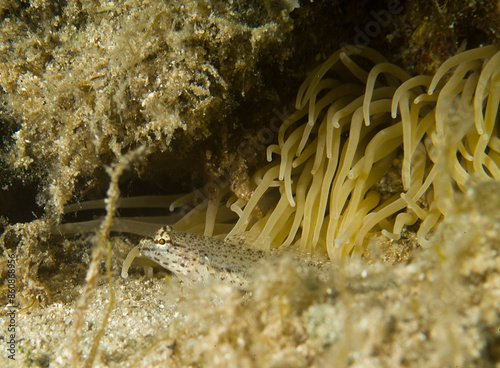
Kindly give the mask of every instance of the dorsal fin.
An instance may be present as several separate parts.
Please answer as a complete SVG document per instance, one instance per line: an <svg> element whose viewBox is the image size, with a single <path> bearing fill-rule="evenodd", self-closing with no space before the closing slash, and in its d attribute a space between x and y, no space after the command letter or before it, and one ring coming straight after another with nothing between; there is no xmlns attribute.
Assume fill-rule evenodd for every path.
<svg viewBox="0 0 500 368"><path fill-rule="evenodd" d="M233 244L249 248L261 250L265 251L269 251L270 247L269 242L269 238L263 239L265 240L260 239L258 240L260 234L259 232L250 230L251 231L247 231L227 237L224 240L226 243Z"/></svg>

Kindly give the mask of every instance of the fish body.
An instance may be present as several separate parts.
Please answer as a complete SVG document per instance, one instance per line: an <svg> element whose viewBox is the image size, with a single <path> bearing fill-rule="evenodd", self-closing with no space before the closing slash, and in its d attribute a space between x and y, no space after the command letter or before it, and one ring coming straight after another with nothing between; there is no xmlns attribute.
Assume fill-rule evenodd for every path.
<svg viewBox="0 0 500 368"><path fill-rule="evenodd" d="M164 226L152 237L145 238L140 241L138 248L142 255L156 262L181 277L192 281L205 283L211 278L234 284L243 289L248 288L248 274L262 259L266 257L266 253L262 251L245 247L241 245L202 235L177 231L168 226Z"/></svg>
<svg viewBox="0 0 500 368"><path fill-rule="evenodd" d="M240 244L201 235L173 230L170 226L164 226L158 230L154 236L142 239L137 247L129 253L122 271L122 276L126 277L128 268L133 258L139 253L174 273L183 279L187 279L194 282L205 283L212 279L232 284L242 289L248 289L252 272L258 264L265 259L275 258L283 252L267 252L246 247ZM327 279L331 271L331 262L314 260L295 252L297 260L306 266L316 268L320 273L320 279Z"/></svg>

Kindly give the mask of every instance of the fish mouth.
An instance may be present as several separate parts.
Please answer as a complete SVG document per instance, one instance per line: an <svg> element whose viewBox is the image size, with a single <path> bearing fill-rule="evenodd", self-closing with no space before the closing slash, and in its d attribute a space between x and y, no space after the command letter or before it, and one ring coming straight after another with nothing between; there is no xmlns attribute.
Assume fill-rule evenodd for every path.
<svg viewBox="0 0 500 368"><path fill-rule="evenodd" d="M155 249L156 249L156 247L153 241L153 238L149 237L144 239L143 239L139 242L138 247L139 251L151 251Z"/></svg>

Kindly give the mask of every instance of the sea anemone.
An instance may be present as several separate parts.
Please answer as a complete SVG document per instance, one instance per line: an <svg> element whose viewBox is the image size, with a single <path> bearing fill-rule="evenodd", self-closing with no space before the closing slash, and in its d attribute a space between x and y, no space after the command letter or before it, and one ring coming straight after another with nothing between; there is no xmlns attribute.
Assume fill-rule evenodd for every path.
<svg viewBox="0 0 500 368"><path fill-rule="evenodd" d="M412 77L398 66L388 63L380 54L369 48L353 47L337 51L325 62L314 70L301 86L297 95L296 110L281 126L277 144L267 148L268 160L274 163L267 169L250 200L244 205L238 221L228 236L245 231L256 231L261 239L268 238L272 247L291 245L306 251L324 248L331 259L337 261L349 255L362 253L368 232L380 230L389 238L398 239L404 226L419 222L417 236L420 246L428 246L427 235L446 214L455 189L464 190L471 177L481 181L500 178L500 145L498 126L498 116L500 93L500 47L493 45L464 52L446 60L433 77L421 76ZM281 194L276 206L260 219L255 218L254 209L272 186ZM400 164L401 187L394 182L388 193L382 193L377 187L384 175ZM372 64L368 72L361 66Z"/></svg>
<svg viewBox="0 0 500 368"><path fill-rule="evenodd" d="M200 201L182 218L154 219L153 225L144 227L137 220L115 219L116 227L128 220L129 231L143 234L167 222L180 230L200 232L206 235L225 234L230 238L246 233L258 243L274 248L291 246L306 252L326 251L331 260L338 262L346 257L364 253L368 233L379 232L392 239L399 239L404 226L417 225L417 241L423 247L429 246L428 235L447 213L456 190L465 191L469 181L499 180L500 176L499 104L500 98L500 46L492 45L463 52L448 59L433 76L412 76L398 66L388 63L382 55L367 47L348 47L337 51L311 73L299 89L296 101L296 111L283 122L278 133L278 143L267 147L268 165L254 173L255 190L249 200L239 199L220 188L215 196ZM169 198L162 206L155 200L153 205L173 208L190 205L196 193L175 199ZM396 173L397 180L388 180L387 173ZM146 202L139 200L137 207L147 207Z"/></svg>

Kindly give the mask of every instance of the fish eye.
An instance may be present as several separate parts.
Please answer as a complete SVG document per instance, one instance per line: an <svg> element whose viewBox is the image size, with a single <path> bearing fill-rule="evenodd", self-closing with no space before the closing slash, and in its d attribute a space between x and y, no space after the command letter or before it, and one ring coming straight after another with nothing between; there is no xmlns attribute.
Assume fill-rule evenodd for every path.
<svg viewBox="0 0 500 368"><path fill-rule="evenodd" d="M165 240L163 239L159 239L157 242L157 244L164 245L165 244Z"/></svg>

